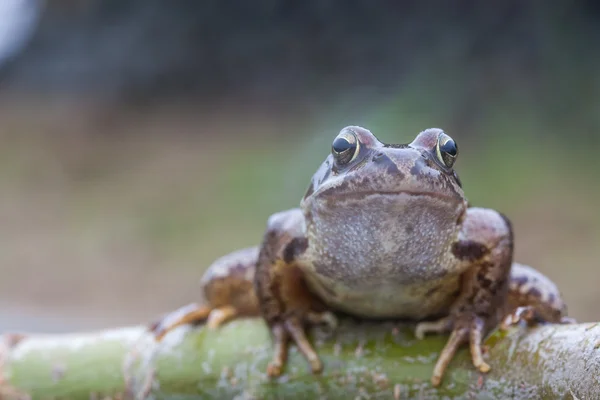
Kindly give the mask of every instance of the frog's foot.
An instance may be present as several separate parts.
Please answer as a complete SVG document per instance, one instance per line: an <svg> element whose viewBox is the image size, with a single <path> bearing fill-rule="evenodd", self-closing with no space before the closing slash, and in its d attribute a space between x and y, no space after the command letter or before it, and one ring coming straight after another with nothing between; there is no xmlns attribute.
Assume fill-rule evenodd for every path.
<svg viewBox="0 0 600 400"><path fill-rule="evenodd" d="M228 305L222 307L214 308L207 306L203 306L193 303L176 310L168 314L155 323L151 324L149 330L159 342L168 333L181 325L192 324L206 323L209 329L215 329L224 323L234 318L239 315L238 311L235 307Z"/></svg>
<svg viewBox="0 0 600 400"><path fill-rule="evenodd" d="M563 300L560 292L554 283L547 277L540 272L528 266L517 263L513 263L510 276L508 298L509 310L513 310L502 321L500 328L504 330L511 326L523 321L530 325L541 322L565 324L575 323L575 320L566 316L566 306Z"/></svg>
<svg viewBox="0 0 600 400"><path fill-rule="evenodd" d="M485 373L489 371L490 367L483 359L481 345L484 325L480 319L475 317L471 323L461 323L455 324L455 320L451 315L432 322L422 322L416 325L415 336L419 339L423 339L426 333L445 333L452 330L452 333L436 364L432 378L432 383L435 387L440 384L447 366L453 357L457 349L464 343L469 341L470 345L473 365L481 372Z"/></svg>
<svg viewBox="0 0 600 400"><path fill-rule="evenodd" d="M452 332L444 348L441 353L435 366L431 381L434 386L438 386L440 384L446 369L448 365L461 345L467 342L470 344L470 350L473 364L480 372L485 373L490 372L490 366L483 360L482 339L484 332L484 323L480 318L476 316L472 318L461 318L449 323L453 325Z"/></svg>
<svg viewBox="0 0 600 400"><path fill-rule="evenodd" d="M516 308L513 312L509 313L503 320L499 328L499 329L504 331L509 329L512 326L517 324L521 321L523 321L528 325L532 325L539 322L544 322L544 319L536 311L535 306L522 306ZM564 316L562 316L555 322L561 324L572 324L576 323L576 320L572 318Z"/></svg>
<svg viewBox="0 0 600 400"><path fill-rule="evenodd" d="M309 312L301 319L296 316L288 317L283 322L272 324L271 331L273 336L275 349L273 359L269 364L267 370L268 377L276 377L281 375L286 364L287 360L289 339L292 339L308 362L313 373L320 373L324 366L306 335L306 325L325 324L331 331L337 327L337 318L330 312Z"/></svg>

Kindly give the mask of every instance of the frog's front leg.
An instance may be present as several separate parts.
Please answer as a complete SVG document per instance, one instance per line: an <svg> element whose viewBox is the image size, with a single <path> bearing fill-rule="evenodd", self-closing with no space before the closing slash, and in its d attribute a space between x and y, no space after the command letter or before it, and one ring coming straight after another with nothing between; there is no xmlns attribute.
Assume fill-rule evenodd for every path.
<svg viewBox="0 0 600 400"><path fill-rule="evenodd" d="M417 324L416 334L421 337L426 332L452 331L450 337L435 366L431 380L434 387L440 384L447 366L460 346L469 342L473 365L481 372L487 372L491 369L482 357L482 340L487 332L497 326L506 312L509 277L513 255L513 237L510 222L500 214L492 210L477 208L469 208L467 213L457 242L453 244L452 251L457 263L462 264L464 272L461 278L460 294L451 307L449 315L439 321Z"/></svg>
<svg viewBox="0 0 600 400"><path fill-rule="evenodd" d="M307 250L308 242L304 234L304 218L300 209L291 209L274 215L270 218L260 251L256 269L255 286L262 314L271 332L274 343L275 353L266 373L272 377L278 376L283 372L287 359L289 339L293 340L309 363L313 373L319 373L322 369L322 363L306 335L307 324L324 323L335 326L335 317L325 309L321 303L309 290L299 263L300 256Z"/></svg>

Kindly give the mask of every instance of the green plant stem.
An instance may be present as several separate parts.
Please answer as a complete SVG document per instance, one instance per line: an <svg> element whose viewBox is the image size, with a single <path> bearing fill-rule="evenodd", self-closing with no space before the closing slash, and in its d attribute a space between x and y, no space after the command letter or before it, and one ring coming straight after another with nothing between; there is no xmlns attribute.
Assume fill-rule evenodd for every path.
<svg viewBox="0 0 600 400"><path fill-rule="evenodd" d="M122 370L126 359L130 391L142 399L148 390L152 398L171 399L286 398L365 398L477 398L500 399L569 398L600 399L600 323L569 325L548 325L531 328L521 326L491 335L486 342L489 348L487 357L493 371L484 376L473 368L466 348L456 355L440 388L432 388L429 379L437 357L447 338L437 334L420 341L415 339L408 325L388 323L361 323L345 320L332 336L315 329L312 338L325 364L324 374L317 376L311 375L301 354L292 346L287 373L276 381L269 381L264 372L272 352L268 331L260 319L246 319L232 322L215 331L200 327L182 327L168 334L158 346L142 327L120 328L101 332L48 335L27 335L18 341L7 335L4 351L3 380L0 384L0 399L126 399L126 387Z"/></svg>

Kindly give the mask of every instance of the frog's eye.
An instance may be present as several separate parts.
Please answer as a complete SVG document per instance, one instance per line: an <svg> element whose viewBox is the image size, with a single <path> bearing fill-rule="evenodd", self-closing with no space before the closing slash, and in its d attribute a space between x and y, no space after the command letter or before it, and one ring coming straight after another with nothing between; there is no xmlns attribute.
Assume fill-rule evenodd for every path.
<svg viewBox="0 0 600 400"><path fill-rule="evenodd" d="M445 167L450 168L452 167L458 155L458 148L456 143L451 137L444 133L441 133L438 138L436 149L436 154L439 160Z"/></svg>
<svg viewBox="0 0 600 400"><path fill-rule="evenodd" d="M332 153L336 161L339 165L343 165L347 164L356 158L359 152L360 144L356 137L353 133L348 131L344 131L337 136L333 142L332 147Z"/></svg>

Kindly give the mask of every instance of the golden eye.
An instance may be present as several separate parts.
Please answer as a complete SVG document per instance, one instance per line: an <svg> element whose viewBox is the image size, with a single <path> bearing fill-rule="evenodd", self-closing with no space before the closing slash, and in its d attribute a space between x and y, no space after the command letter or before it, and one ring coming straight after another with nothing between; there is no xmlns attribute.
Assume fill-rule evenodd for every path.
<svg viewBox="0 0 600 400"><path fill-rule="evenodd" d="M444 133L441 133L438 138L438 141L436 147L436 154L440 162L447 168L451 168L455 162L458 155L458 148L456 143L451 137Z"/></svg>
<svg viewBox="0 0 600 400"><path fill-rule="evenodd" d="M360 144L355 135L348 131L344 131L338 135L333 142L332 147L332 154L334 158L338 164L343 165L347 164L355 159L359 152L360 148Z"/></svg>

